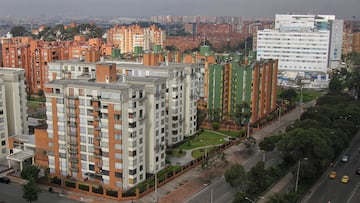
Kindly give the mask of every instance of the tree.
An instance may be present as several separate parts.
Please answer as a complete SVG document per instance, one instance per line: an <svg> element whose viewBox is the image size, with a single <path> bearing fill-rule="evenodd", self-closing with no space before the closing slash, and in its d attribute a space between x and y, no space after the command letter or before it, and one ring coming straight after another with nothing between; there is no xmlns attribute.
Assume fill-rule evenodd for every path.
<svg viewBox="0 0 360 203"><path fill-rule="evenodd" d="M343 83L339 77L334 77L330 80L329 85L329 91L335 93L340 93L344 88L344 87Z"/></svg>
<svg viewBox="0 0 360 203"><path fill-rule="evenodd" d="M289 100L287 101L293 102L297 96L297 93L295 89L291 88L289 89L287 89L281 92L280 95L279 95L282 100Z"/></svg>
<svg viewBox="0 0 360 203"><path fill-rule="evenodd" d="M29 202L31 203L32 202L37 200L38 198L38 194L42 191L38 187L36 183L34 178L30 178L28 182L28 183L23 186L23 198Z"/></svg>
<svg viewBox="0 0 360 203"><path fill-rule="evenodd" d="M198 130L205 119L206 117L206 110L202 109L199 109L198 107L197 112L197 130Z"/></svg>
<svg viewBox="0 0 360 203"><path fill-rule="evenodd" d="M277 142L281 139L281 135L273 135L275 136L265 137L259 144L260 149L265 151L268 152L273 151L275 149L276 145Z"/></svg>
<svg viewBox="0 0 360 203"><path fill-rule="evenodd" d="M265 168L265 163L261 161L260 161L253 167L252 167L250 171L247 175L249 184L248 189L248 193L254 196L257 196L260 191L264 191L266 188L268 184L266 183L268 182L267 175Z"/></svg>
<svg viewBox="0 0 360 203"><path fill-rule="evenodd" d="M31 178L37 178L38 174L40 171L39 167L35 165L27 164L25 164L23 170L21 172L21 177L28 180Z"/></svg>
<svg viewBox="0 0 360 203"><path fill-rule="evenodd" d="M239 164L236 164L232 166L227 170L226 170L224 175L225 179L225 181L229 183L231 186L232 187L236 187L240 189L241 190L246 191L247 187L247 179L246 172L243 166Z"/></svg>
<svg viewBox="0 0 360 203"><path fill-rule="evenodd" d="M31 36L31 33L28 31L22 26L16 26L12 28L10 32L14 37L30 36Z"/></svg>

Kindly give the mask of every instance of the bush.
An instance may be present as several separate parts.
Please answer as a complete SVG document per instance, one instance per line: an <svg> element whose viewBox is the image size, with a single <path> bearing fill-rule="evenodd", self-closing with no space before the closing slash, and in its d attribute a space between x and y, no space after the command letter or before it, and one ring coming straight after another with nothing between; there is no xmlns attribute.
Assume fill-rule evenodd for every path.
<svg viewBox="0 0 360 203"><path fill-rule="evenodd" d="M107 190L106 193L107 196L118 197L118 192L116 191Z"/></svg>
<svg viewBox="0 0 360 203"><path fill-rule="evenodd" d="M214 130L218 130L220 128L220 124L218 122L214 122L212 123L212 127Z"/></svg>
<svg viewBox="0 0 360 203"><path fill-rule="evenodd" d="M61 185L61 179L56 176L52 178L51 183L58 184L56 185Z"/></svg>
<svg viewBox="0 0 360 203"><path fill-rule="evenodd" d="M72 188L76 188L76 183L73 182L65 181L65 186Z"/></svg>
<svg viewBox="0 0 360 203"><path fill-rule="evenodd" d="M36 179L40 170L38 166L29 164L26 164L21 172L21 176L24 180L25 179L29 180L30 178L34 178Z"/></svg>
<svg viewBox="0 0 360 203"><path fill-rule="evenodd" d="M80 190L86 191L90 191L89 190L90 187L88 185L84 185L80 184L78 186Z"/></svg>
<svg viewBox="0 0 360 203"><path fill-rule="evenodd" d="M94 187L92 187L92 192L95 193L99 194L103 194L103 189L100 185L98 188Z"/></svg>

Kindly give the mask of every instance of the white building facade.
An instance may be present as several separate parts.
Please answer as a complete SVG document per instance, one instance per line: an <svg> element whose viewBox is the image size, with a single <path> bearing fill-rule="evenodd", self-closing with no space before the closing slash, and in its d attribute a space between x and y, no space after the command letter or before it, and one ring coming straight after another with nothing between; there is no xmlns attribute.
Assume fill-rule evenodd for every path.
<svg viewBox="0 0 360 203"><path fill-rule="evenodd" d="M278 63L279 73L282 74L278 81L281 85L283 83L288 84L289 79L294 81L300 78L310 87L316 87L323 88L327 86L328 78L327 74L332 68L336 68L341 62L342 37L343 29L343 20L336 20L334 15L281 15L277 14L275 20L275 29L271 30L269 29L257 31L256 42L257 60L266 59L278 59ZM298 78L290 78L295 76Z"/></svg>

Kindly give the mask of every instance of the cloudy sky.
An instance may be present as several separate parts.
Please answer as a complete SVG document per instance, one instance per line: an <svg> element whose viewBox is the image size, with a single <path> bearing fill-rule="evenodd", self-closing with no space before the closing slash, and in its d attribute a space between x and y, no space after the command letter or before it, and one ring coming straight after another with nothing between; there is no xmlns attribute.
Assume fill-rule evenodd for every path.
<svg viewBox="0 0 360 203"><path fill-rule="evenodd" d="M122 0L0 0L0 16L31 16L35 17L42 16L58 15L65 16L107 16L130 17L145 16L168 15L198 15L221 16L269 17L273 18L276 13L287 14L285 13L308 14L334 14L339 19L351 19L355 17L360 20L360 0L128 0L130 1Z"/></svg>

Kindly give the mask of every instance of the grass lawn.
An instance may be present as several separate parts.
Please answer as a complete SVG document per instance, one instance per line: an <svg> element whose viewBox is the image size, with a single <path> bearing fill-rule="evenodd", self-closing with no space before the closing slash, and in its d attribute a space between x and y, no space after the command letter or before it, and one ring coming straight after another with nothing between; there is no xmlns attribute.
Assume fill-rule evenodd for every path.
<svg viewBox="0 0 360 203"><path fill-rule="evenodd" d="M211 152L212 147L208 147L208 148L199 149L192 151L192 156L195 160L196 159L204 155L207 150L207 152L208 154L210 150Z"/></svg>
<svg viewBox="0 0 360 203"><path fill-rule="evenodd" d="M305 90L303 88L303 102L306 102L311 101L320 97L321 93L322 92L317 91ZM300 91L297 96L296 101L300 101Z"/></svg>
<svg viewBox="0 0 360 203"><path fill-rule="evenodd" d="M180 152L180 149L172 149L168 155L170 155L174 157L178 157L185 156L186 152L182 150Z"/></svg>
<svg viewBox="0 0 360 203"><path fill-rule="evenodd" d="M28 109L31 110L36 110L40 108L45 106L45 103L43 102L36 102L28 101L27 104Z"/></svg>
<svg viewBox="0 0 360 203"><path fill-rule="evenodd" d="M204 131L199 135L187 141L178 147L176 148L180 149L187 150L199 147L206 146L216 145L225 143L224 137L220 135L213 133Z"/></svg>

